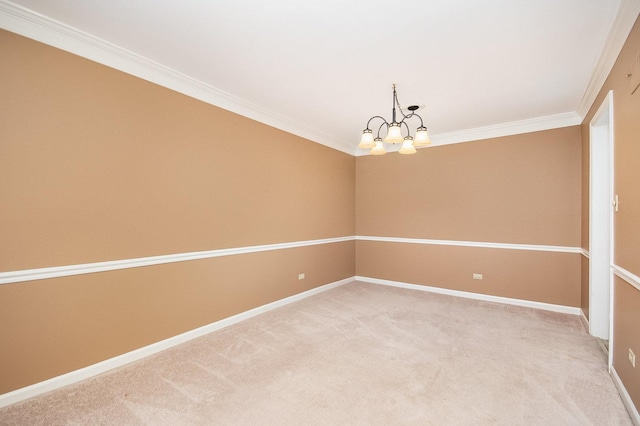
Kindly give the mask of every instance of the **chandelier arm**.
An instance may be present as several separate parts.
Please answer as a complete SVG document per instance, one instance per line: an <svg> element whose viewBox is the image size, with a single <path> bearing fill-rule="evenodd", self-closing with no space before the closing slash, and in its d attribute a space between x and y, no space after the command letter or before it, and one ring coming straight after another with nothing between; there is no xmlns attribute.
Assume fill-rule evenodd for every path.
<svg viewBox="0 0 640 426"><path fill-rule="evenodd" d="M386 125L388 129L388 124L385 119L385 121L380 125L380 127L378 128L377 135L378 139L380 136L380 132L382 128L382 127Z"/></svg>
<svg viewBox="0 0 640 426"><path fill-rule="evenodd" d="M400 122L401 126L403 123L407 130L407 135L410 136L411 136L410 134L410 130L408 125L405 121L404 119Z"/></svg>
<svg viewBox="0 0 640 426"><path fill-rule="evenodd" d="M420 115L413 113L411 114L414 115L420 119L420 127L424 127L424 125L422 117Z"/></svg>
<svg viewBox="0 0 640 426"><path fill-rule="evenodd" d="M372 120L374 120L376 118L382 119L384 123L388 125L387 121L381 116L372 116L368 121L366 127L366 129L369 129L369 126Z"/></svg>
<svg viewBox="0 0 640 426"><path fill-rule="evenodd" d="M421 116L413 112L412 112L408 115L404 116L403 121L402 119L401 123L404 123L406 119L407 119L411 118L415 116L416 117L420 120L420 127L424 127L424 125L423 120Z"/></svg>

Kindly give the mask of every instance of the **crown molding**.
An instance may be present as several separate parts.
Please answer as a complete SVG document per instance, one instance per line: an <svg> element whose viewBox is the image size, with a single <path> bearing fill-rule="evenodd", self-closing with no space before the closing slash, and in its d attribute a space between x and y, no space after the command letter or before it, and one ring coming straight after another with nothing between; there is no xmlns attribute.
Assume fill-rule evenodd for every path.
<svg viewBox="0 0 640 426"><path fill-rule="evenodd" d="M286 117L266 109L130 51L60 22L5 0L0 0L0 27L7 30L94 61L243 116L348 154L359 156L368 154L368 150L359 150L351 143L336 139L322 132L296 122ZM430 136L434 146L466 142L570 126L579 125L591 106L611 69L640 11L640 0L622 0L616 20L600 60L577 112L572 112L440 134Z"/></svg>
<svg viewBox="0 0 640 426"><path fill-rule="evenodd" d="M627 39L632 28L640 13L640 0L622 0L616 17L610 33L604 46L602 54L595 68L586 90L580 102L577 112L584 120L612 69Z"/></svg>
<svg viewBox="0 0 640 426"><path fill-rule="evenodd" d="M426 149L437 146L469 142L500 137L534 132L578 125L581 124L582 118L575 112L566 113L553 115L481 127L459 131L430 135L432 145L418 149ZM363 156L368 155L368 150L358 149L356 155ZM395 152L400 148L392 149L388 152Z"/></svg>
<svg viewBox="0 0 640 426"><path fill-rule="evenodd" d="M553 129L577 125L581 123L581 117L575 112L565 113L522 120L464 130L434 135L431 138L433 145L443 145L473 141L533 132Z"/></svg>
<svg viewBox="0 0 640 426"><path fill-rule="evenodd" d="M65 24L5 0L0 0L0 28L10 31L135 76L210 104L340 151L354 155L356 150L354 146L329 136L317 130L296 122L286 117L261 107L137 54Z"/></svg>

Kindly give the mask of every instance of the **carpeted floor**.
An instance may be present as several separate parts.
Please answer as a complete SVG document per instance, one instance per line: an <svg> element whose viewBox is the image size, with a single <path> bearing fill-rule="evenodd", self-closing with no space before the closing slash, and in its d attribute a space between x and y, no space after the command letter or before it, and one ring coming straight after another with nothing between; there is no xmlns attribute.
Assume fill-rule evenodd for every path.
<svg viewBox="0 0 640 426"><path fill-rule="evenodd" d="M0 425L185 425L632 425L630 419L606 370L606 360L596 341L585 333L578 317L556 313L364 283L354 282L280 308L76 385L0 409Z"/></svg>

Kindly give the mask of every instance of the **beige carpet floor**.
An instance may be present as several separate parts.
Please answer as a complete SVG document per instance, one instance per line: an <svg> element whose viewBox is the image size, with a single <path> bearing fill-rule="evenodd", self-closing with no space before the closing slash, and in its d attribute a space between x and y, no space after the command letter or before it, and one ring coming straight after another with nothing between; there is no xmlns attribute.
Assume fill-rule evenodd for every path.
<svg viewBox="0 0 640 426"><path fill-rule="evenodd" d="M364 283L354 282L283 307L86 381L1 409L1 425L432 425L629 425L633 424L607 372L605 356L575 316Z"/></svg>

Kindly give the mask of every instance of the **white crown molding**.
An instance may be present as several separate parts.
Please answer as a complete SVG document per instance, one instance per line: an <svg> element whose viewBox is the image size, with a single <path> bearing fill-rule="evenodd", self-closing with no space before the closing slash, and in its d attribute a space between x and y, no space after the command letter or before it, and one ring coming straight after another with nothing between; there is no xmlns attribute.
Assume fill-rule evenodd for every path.
<svg viewBox="0 0 640 426"><path fill-rule="evenodd" d="M581 117L575 112L565 113L511 122L465 130L434 135L430 138L435 146L467 142L533 132L553 129L567 127L581 124Z"/></svg>
<svg viewBox="0 0 640 426"><path fill-rule="evenodd" d="M307 139L355 156L356 148L351 144L340 141L312 128L293 121L286 117L260 107L219 89L188 76L156 62L65 24L5 0L0 0L0 27L7 30L94 61L173 90L191 97Z"/></svg>
<svg viewBox="0 0 640 426"><path fill-rule="evenodd" d="M321 286L241 313L178 335L80 369L22 388L0 395L0 408L67 386L139 360L162 351L246 320L261 314L353 281L355 277L351 277L339 281Z"/></svg>
<svg viewBox="0 0 640 426"><path fill-rule="evenodd" d="M342 237L263 245L184 253L119 260L82 264L23 270L16 271L0 272L0 284L7 284L68 276L147 266L211 258L254 253L277 250L343 242L356 240L354 236Z"/></svg>
<svg viewBox="0 0 640 426"><path fill-rule="evenodd" d="M445 240L424 239L389 237L369 236L356 236L355 239L359 241L369 241L388 242L412 244L435 245L458 246L469 247L486 248L535 251L574 253L582 253L583 248L575 247L543 245L520 244L485 242Z"/></svg>
<svg viewBox="0 0 640 426"><path fill-rule="evenodd" d="M367 154L366 150L359 150L350 142L338 140L320 131L293 121L286 117L265 109L144 57L60 22L5 0L0 0L0 27L10 31L69 52L135 76L210 104L346 153L358 156ZM434 146L472 141L570 126L580 124L581 116L576 113L561 114L447 133L432 135ZM627 4L637 0L624 0Z"/></svg>
<svg viewBox="0 0 640 426"><path fill-rule="evenodd" d="M449 289L445 288L428 286L395 281L359 276L355 276L356 280L370 283L435 293L484 301L525 307L549 311L574 315L580 315L581 311L579 307L552 304L540 302L489 295Z"/></svg>
<svg viewBox="0 0 640 426"><path fill-rule="evenodd" d="M430 137L432 145L416 149L427 149L438 146L477 141L487 139L554 129L578 125L580 125L582 120L581 116L575 112L571 112L554 115L541 117L487 126L464 130L432 135ZM355 156L363 156L368 155L369 150L358 149ZM387 152L396 152L400 147L392 148Z"/></svg>
<svg viewBox="0 0 640 426"><path fill-rule="evenodd" d="M585 92L579 104L577 113L584 119L588 113L612 69L619 54L622 49L637 18L640 13L640 0L622 0L617 15L598 62Z"/></svg>

